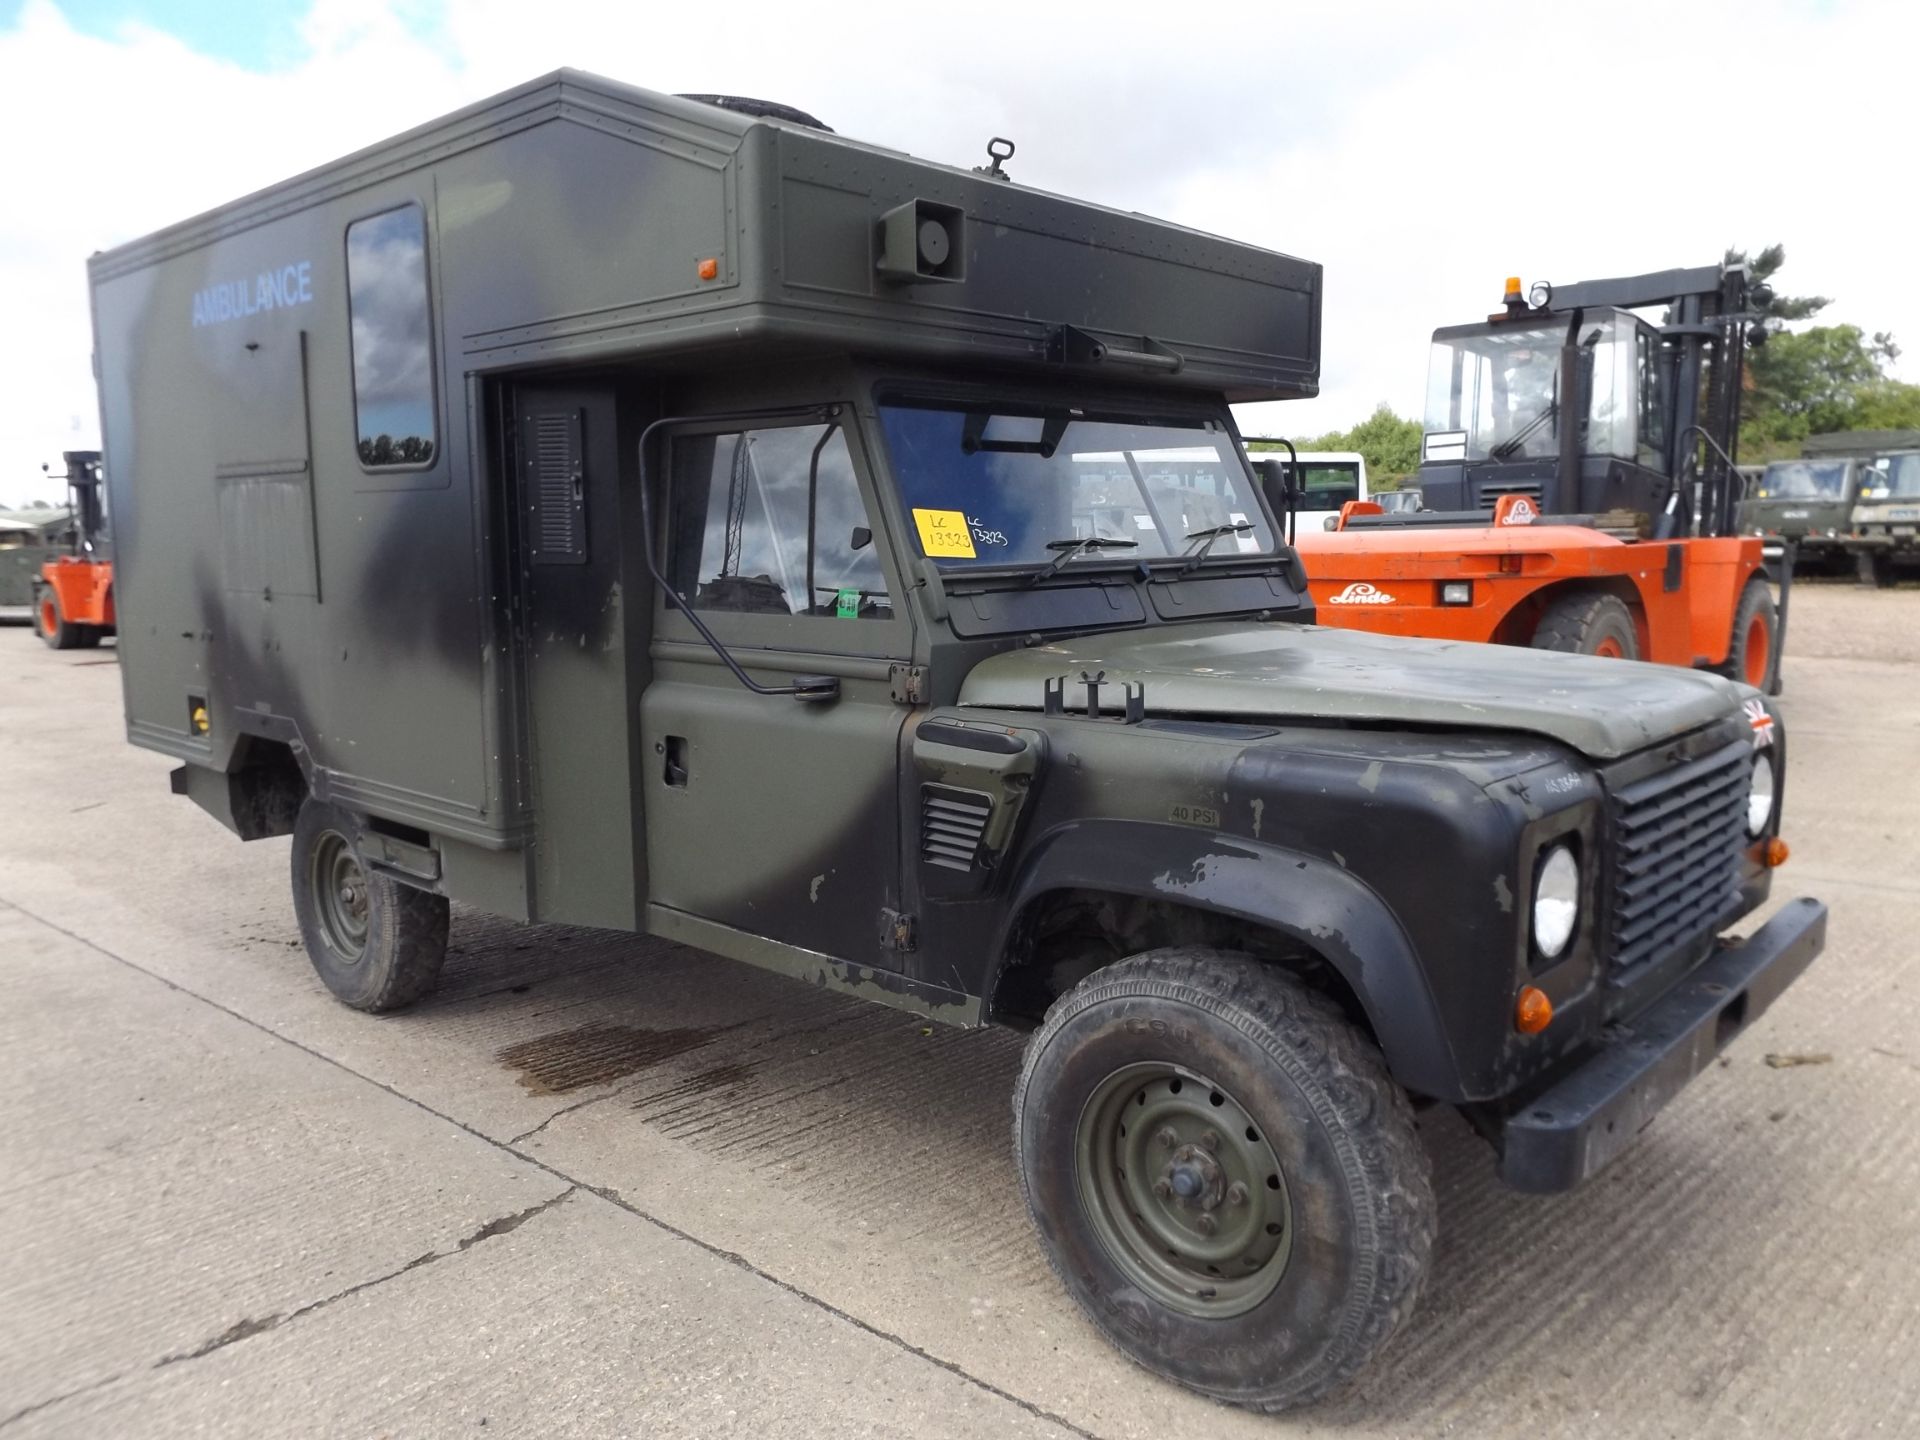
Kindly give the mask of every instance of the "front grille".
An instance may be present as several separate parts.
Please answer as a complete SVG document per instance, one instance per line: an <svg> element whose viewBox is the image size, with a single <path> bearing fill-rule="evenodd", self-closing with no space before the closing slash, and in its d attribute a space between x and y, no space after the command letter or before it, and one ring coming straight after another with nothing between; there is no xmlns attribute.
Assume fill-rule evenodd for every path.
<svg viewBox="0 0 1920 1440"><path fill-rule="evenodd" d="M1620 788L1613 796L1615 855L1612 888L1612 977L1615 983L1629 983L1638 972L1698 938L1716 922L1737 894L1753 750L1744 738L1704 756Z"/></svg>
<svg viewBox="0 0 1920 1440"><path fill-rule="evenodd" d="M1479 482L1476 486L1479 509L1493 510L1501 498L1509 494L1523 495L1536 502L1541 500L1543 492L1542 482L1537 481Z"/></svg>
<svg viewBox="0 0 1920 1440"><path fill-rule="evenodd" d="M969 871L974 867L980 843L992 812L993 800L985 793L949 786L925 783L922 788L921 854L925 863L949 870Z"/></svg>

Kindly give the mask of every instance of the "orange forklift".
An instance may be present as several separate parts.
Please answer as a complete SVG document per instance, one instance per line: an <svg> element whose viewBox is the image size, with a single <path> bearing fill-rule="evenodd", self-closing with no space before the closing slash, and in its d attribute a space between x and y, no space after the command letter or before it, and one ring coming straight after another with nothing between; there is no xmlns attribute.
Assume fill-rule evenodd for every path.
<svg viewBox="0 0 1920 1440"><path fill-rule="evenodd" d="M101 455L98 451L64 451L72 524L68 529L68 552L45 561L34 588L32 615L35 632L53 649L68 649L96 646L102 637L116 632L112 563L102 478Z"/></svg>
<svg viewBox="0 0 1920 1440"><path fill-rule="evenodd" d="M1711 669L1777 694L1790 576L1783 567L1776 608L1758 538L1741 538L1734 523L1742 486L1735 459L1746 346L1763 343L1772 291L1741 266L1728 264L1553 287L1541 281L1523 298L1518 278L1508 278L1502 310L1481 321L1434 332L1419 484L1424 509L1385 514L1379 505L1350 501L1323 531L1302 531L1296 539L1322 623L1389 633L1521 645ZM1635 312L1665 306L1664 322L1656 325Z"/></svg>

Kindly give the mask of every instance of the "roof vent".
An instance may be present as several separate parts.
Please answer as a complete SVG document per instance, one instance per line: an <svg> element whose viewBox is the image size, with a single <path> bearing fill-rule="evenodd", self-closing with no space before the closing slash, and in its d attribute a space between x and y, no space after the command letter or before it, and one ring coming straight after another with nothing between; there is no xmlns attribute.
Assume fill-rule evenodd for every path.
<svg viewBox="0 0 1920 1440"><path fill-rule="evenodd" d="M748 97L714 94L682 94L677 97L760 118L769 118L834 134L830 127L806 112L781 103Z"/></svg>

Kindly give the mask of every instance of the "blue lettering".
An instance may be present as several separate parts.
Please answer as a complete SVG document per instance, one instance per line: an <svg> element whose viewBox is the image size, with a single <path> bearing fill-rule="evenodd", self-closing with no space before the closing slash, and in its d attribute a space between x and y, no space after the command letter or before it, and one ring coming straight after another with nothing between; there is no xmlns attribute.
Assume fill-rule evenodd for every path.
<svg viewBox="0 0 1920 1440"><path fill-rule="evenodd" d="M250 280L241 279L219 282L195 292L191 299L191 322L194 327L202 327L273 310L311 303L313 291L310 261L299 261L259 272Z"/></svg>

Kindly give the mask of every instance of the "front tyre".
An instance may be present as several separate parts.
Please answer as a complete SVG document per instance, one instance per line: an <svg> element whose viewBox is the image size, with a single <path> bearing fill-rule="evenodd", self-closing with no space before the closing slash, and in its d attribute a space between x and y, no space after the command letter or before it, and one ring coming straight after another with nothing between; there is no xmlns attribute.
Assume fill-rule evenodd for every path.
<svg viewBox="0 0 1920 1440"><path fill-rule="evenodd" d="M335 806L308 797L301 807L293 833L291 876L296 915L303 942L315 971L335 997L352 1008L376 1012L398 1009L414 1002L433 988L444 960L449 926L447 898L409 887L368 867L364 850L365 827L358 818Z"/></svg>
<svg viewBox="0 0 1920 1440"><path fill-rule="evenodd" d="M75 624L66 618L57 593L51 585L41 584L33 595L33 627L36 634L51 648L58 650L78 648L84 644L84 627Z"/></svg>
<svg viewBox="0 0 1920 1440"><path fill-rule="evenodd" d="M1380 1349L1411 1311L1425 1275L1436 1223L1428 1166L1405 1094L1393 1083L1377 1050L1330 1001L1248 957L1193 947L1150 951L1095 973L1057 1002L1030 1043L1014 1098L1016 1151L1023 1193L1051 1265L1069 1292L1112 1343L1150 1370L1224 1402L1271 1411L1314 1401L1352 1376Z"/></svg>
<svg viewBox="0 0 1920 1440"><path fill-rule="evenodd" d="M1747 582L1736 608L1730 632L1728 659L1719 673L1761 689L1767 688L1777 642L1778 617L1771 590L1765 580L1757 576Z"/></svg>
<svg viewBox="0 0 1920 1440"><path fill-rule="evenodd" d="M1575 592L1555 598L1543 612L1530 642L1533 648L1591 655L1607 658L1640 659L1640 652L1637 628L1631 611L1623 601L1605 592Z"/></svg>

